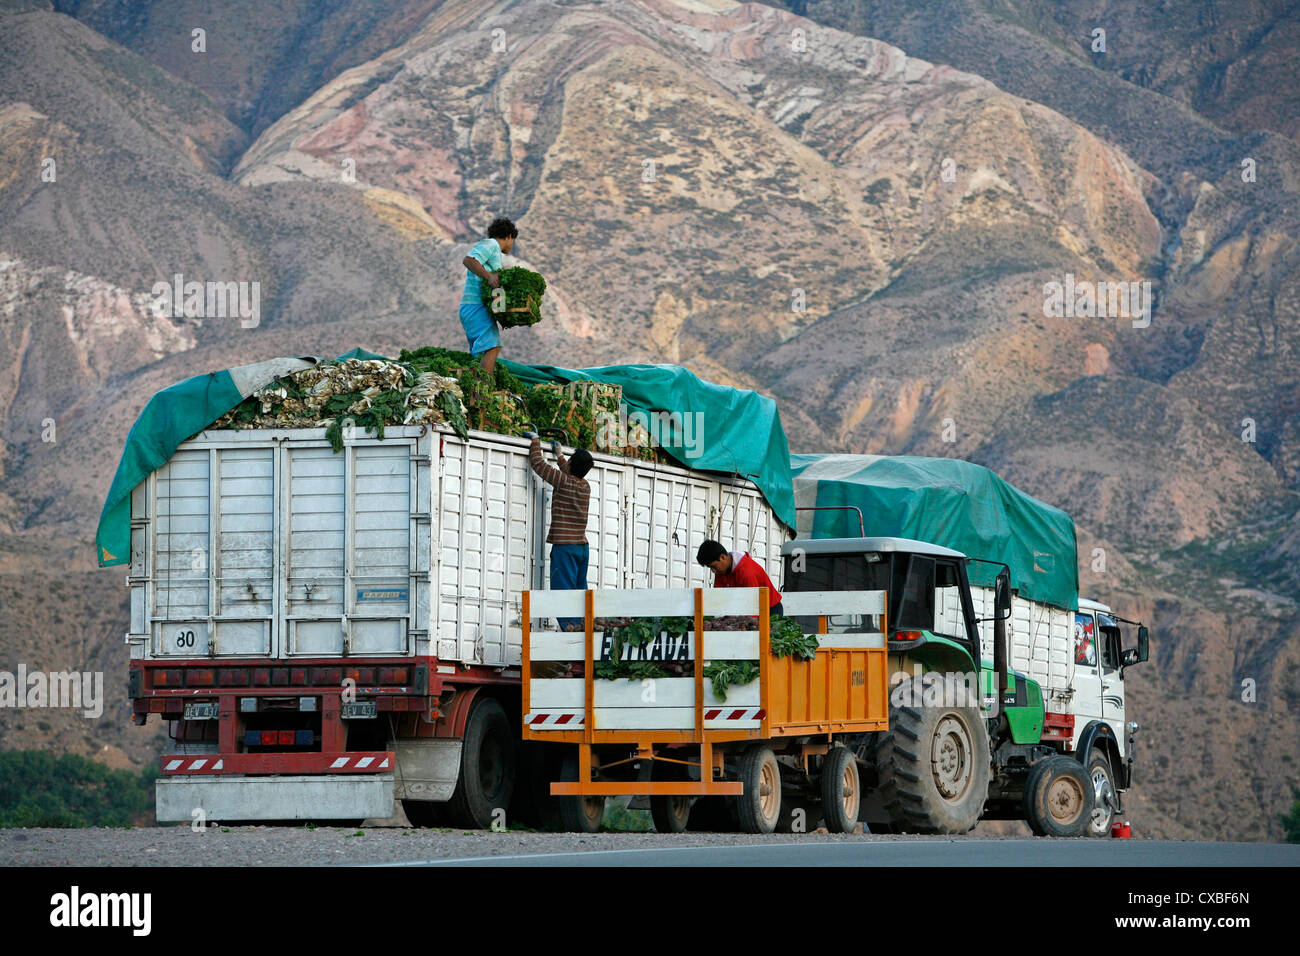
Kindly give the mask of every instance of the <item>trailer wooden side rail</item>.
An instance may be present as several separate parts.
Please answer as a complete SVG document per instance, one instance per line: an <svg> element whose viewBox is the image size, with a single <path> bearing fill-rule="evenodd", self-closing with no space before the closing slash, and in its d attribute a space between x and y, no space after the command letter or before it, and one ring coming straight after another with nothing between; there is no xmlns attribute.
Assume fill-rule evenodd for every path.
<svg viewBox="0 0 1300 956"><path fill-rule="evenodd" d="M824 753L836 735L887 729L888 717L885 592L785 592L782 603L788 617L816 618L819 648L811 661L772 655L767 588L525 591L522 596L523 738L578 745L578 779L551 783L553 795L739 795L743 784L725 779L723 753L757 741L812 741L813 751ZM684 637L686 648L661 633L658 651L691 662L691 676L655 678L642 681L596 679L594 672L604 634L595 630L596 618L692 617L695 625ZM703 672L708 661L758 660L760 677L749 684L728 688L724 700L716 697ZM600 778L617 767L640 761L654 761L680 779L637 780ZM758 630L704 630L705 617L756 616ZM577 662L583 662L582 677L536 677L534 664ZM583 618L583 632L537 631L534 620L554 617ZM831 617L855 618L857 627L829 628ZM617 759L598 764L592 748ZM699 768L698 779L687 779L689 768ZM627 757L610 753L626 748Z"/></svg>

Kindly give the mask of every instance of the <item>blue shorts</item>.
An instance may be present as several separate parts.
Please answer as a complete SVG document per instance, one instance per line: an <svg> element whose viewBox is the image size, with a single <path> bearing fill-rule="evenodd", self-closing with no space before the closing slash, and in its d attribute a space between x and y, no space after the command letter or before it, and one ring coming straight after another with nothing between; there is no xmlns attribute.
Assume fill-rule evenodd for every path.
<svg viewBox="0 0 1300 956"><path fill-rule="evenodd" d="M484 303L462 303L459 308L459 317L468 339L470 354L476 356L500 346L501 342L497 323Z"/></svg>

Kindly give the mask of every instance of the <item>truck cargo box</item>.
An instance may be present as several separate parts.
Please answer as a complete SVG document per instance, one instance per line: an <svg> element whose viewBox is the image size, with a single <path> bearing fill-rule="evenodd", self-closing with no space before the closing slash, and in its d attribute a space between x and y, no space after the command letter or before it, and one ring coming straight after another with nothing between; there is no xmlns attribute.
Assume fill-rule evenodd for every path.
<svg viewBox="0 0 1300 956"><path fill-rule="evenodd" d="M334 453L322 429L207 430L186 441L131 494L130 643L133 659L234 658L420 657L505 668L521 663L520 593L549 581L548 547L544 544L550 489L529 470L527 440L475 431L464 441L448 429L390 425L382 440L372 433L359 434ZM595 588L689 587L707 577L693 559L699 542L709 536L750 551L778 577L781 545L790 535L752 484L746 481L596 453L588 531L591 554L588 585Z"/></svg>

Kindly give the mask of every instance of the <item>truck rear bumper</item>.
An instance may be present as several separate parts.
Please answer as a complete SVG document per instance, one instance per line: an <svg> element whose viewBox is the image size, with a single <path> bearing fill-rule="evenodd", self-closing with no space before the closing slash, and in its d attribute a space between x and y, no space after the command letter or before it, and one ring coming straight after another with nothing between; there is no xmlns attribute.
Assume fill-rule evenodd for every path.
<svg viewBox="0 0 1300 956"><path fill-rule="evenodd" d="M158 822L192 822L197 810L201 810L207 823L238 820L310 820L388 818L394 814L394 777L390 774L366 775L294 776L251 777L239 776L170 776L156 780L156 815Z"/></svg>

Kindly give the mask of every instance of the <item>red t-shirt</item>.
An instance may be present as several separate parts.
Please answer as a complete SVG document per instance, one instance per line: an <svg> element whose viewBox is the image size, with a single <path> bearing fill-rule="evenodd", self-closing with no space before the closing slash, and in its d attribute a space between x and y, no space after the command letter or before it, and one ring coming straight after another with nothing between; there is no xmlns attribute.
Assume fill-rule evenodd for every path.
<svg viewBox="0 0 1300 956"><path fill-rule="evenodd" d="M769 589L770 608L781 601L781 597L763 568L745 552L737 563L733 560L733 568L729 574L715 574L714 586L718 588L735 587L765 587Z"/></svg>

